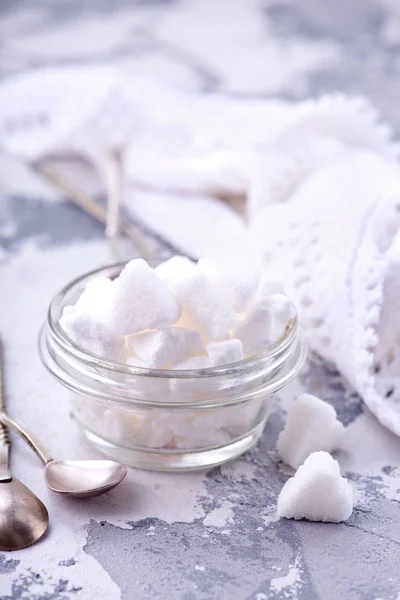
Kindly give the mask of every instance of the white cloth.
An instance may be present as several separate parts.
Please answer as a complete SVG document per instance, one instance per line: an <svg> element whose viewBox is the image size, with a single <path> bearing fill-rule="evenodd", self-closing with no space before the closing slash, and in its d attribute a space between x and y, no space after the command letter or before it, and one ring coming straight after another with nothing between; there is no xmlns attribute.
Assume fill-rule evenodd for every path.
<svg viewBox="0 0 400 600"><path fill-rule="evenodd" d="M298 187L288 203L275 204L261 209L250 226L250 232L268 264L283 277L287 285L287 293L293 297L300 310L302 320L311 348L333 363L361 395L369 407L387 427L400 434L400 303L400 235L400 171L371 152L351 151L320 170Z"/></svg>
<svg viewBox="0 0 400 600"><path fill-rule="evenodd" d="M400 435L400 171L397 165L398 147L391 140L390 129L380 122L377 114L366 101L337 95L296 104L280 101L235 100L212 96L188 95L153 82L102 69L69 69L39 72L5 82L0 88L0 149L30 162L49 154L83 153L101 168L108 152L118 147L125 151L126 186L125 199L128 211L191 255L234 254L261 255L273 275L284 277L287 291L297 303L310 347L337 366L385 426ZM246 197L245 214L240 216L227 201L239 196Z"/></svg>

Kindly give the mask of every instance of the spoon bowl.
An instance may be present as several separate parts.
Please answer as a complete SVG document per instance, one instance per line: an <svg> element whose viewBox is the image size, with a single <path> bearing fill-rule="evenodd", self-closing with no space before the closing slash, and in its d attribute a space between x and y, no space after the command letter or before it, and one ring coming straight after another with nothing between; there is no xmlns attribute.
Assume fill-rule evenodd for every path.
<svg viewBox="0 0 400 600"><path fill-rule="evenodd" d="M10 551L22 549L30 546L40 539L48 528L49 516L46 508L36 495L17 479L12 476L9 466L10 442L6 426L0 422L0 551ZM0 411L5 409L5 401L3 371L3 344L0 336Z"/></svg>
<svg viewBox="0 0 400 600"><path fill-rule="evenodd" d="M79 498L95 496L100 495L110 490L120 483L125 478L127 471L126 466L110 460L72 460L58 461L52 460L46 464L45 471L45 480L47 485L52 491Z"/></svg>
<svg viewBox="0 0 400 600"><path fill-rule="evenodd" d="M55 492L75 497L81 498L100 495L109 491L121 482L127 474L126 466L111 460L72 460L58 461L54 460L47 450L34 434L8 416L0 406L0 424L10 426L23 438L39 457L45 466L45 481L49 489Z"/></svg>
<svg viewBox="0 0 400 600"><path fill-rule="evenodd" d="M36 495L17 479L13 477L8 481L2 481L0 484L0 551L10 551L22 549L31 545L40 539L46 531L48 526L49 516L46 508Z"/></svg>

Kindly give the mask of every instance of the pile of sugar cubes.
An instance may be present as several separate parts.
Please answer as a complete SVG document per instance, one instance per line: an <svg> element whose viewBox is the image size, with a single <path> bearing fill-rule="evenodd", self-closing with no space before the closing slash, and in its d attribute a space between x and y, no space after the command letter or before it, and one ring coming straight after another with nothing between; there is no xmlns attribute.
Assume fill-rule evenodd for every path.
<svg viewBox="0 0 400 600"><path fill-rule="evenodd" d="M90 281L75 305L65 307L60 323L63 329L76 344L97 355L110 360L140 367L156 369L201 369L234 363L253 354L264 351L282 336L295 315L294 305L280 292L280 285L267 279L257 266L203 258L196 263L183 256L175 256L153 269L144 259L136 259L129 262L115 280L99 276Z"/></svg>
<svg viewBox="0 0 400 600"><path fill-rule="evenodd" d="M84 349L100 357L139 368L178 370L204 369L236 363L247 357L264 351L282 337L295 316L294 306L282 292L280 284L269 280L255 264L201 259L196 264L183 256L175 256L153 269L144 259L131 260L115 280L98 276L89 282L74 306L65 306L60 324L72 341ZM114 443L155 448L197 448L225 444L251 430L260 411L260 403L202 410L190 409L180 411L158 407L143 411L132 404L129 410L81 401L79 409L81 418L88 420L104 438ZM175 399L193 404L214 392L212 378L149 377L140 374L136 376L126 375L125 380L138 399L164 402Z"/></svg>
<svg viewBox="0 0 400 600"><path fill-rule="evenodd" d="M329 454L340 447L346 430L338 419L334 408L322 400L310 394L302 394L294 402L288 413L286 424L277 441L277 449L283 461L297 471L284 485L278 497L277 512L279 517L330 522L342 522L349 518L353 510L353 491L349 482L341 475L339 463Z"/></svg>

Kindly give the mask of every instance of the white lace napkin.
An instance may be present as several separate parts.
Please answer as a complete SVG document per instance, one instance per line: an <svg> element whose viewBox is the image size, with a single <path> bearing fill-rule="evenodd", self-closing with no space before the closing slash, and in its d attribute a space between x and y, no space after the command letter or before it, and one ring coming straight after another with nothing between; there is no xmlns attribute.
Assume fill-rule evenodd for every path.
<svg viewBox="0 0 400 600"><path fill-rule="evenodd" d="M397 166L398 147L391 142L390 132L367 102L338 95L296 104L278 101L255 101L186 94L142 78L135 78L105 69L69 69L39 72L3 83L0 89L0 149L28 161L73 150L82 153L101 169L108 152L118 147L125 155L126 186L124 195L126 206L136 217L192 255L234 254L261 255L273 274L284 277L288 293L296 300L311 348L336 365L382 422L400 436L400 171ZM236 209L238 197L244 198L241 215Z"/></svg>
<svg viewBox="0 0 400 600"><path fill-rule="evenodd" d="M386 426L400 435L400 171L373 153L362 151L349 151L316 172L299 186L287 202L267 206L259 211L250 226L250 233L271 269L282 275L287 285L287 291L295 300L300 310L302 320L311 348L335 365L361 395L369 407Z"/></svg>

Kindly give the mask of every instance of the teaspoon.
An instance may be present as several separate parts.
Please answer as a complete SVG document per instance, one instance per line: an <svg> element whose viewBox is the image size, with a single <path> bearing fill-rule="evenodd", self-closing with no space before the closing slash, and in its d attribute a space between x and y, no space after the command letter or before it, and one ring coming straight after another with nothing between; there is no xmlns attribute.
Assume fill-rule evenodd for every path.
<svg viewBox="0 0 400 600"><path fill-rule="evenodd" d="M111 460L75 460L55 461L37 437L6 414L4 410L0 410L0 422L14 429L28 444L34 450L45 466L45 482L50 490L69 496L81 498L101 495L115 487L125 478L127 471L126 466Z"/></svg>
<svg viewBox="0 0 400 600"><path fill-rule="evenodd" d="M40 539L46 531L48 527L49 516L46 508L36 495L17 479L13 477L9 469L9 458L10 444L6 427L0 422L0 551L7 551L17 550L30 546ZM0 338L0 408L4 410L4 394L2 360L2 347Z"/></svg>

